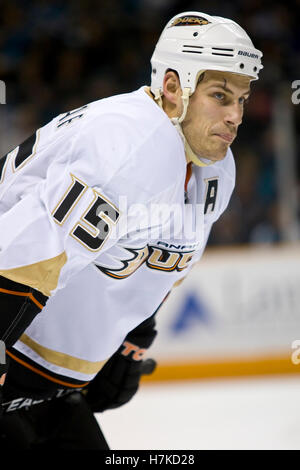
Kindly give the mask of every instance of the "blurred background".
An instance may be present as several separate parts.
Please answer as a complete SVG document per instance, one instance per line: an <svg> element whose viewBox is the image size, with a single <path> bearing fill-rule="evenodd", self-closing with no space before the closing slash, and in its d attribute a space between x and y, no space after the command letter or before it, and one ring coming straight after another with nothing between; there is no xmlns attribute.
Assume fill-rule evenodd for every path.
<svg viewBox="0 0 300 470"><path fill-rule="evenodd" d="M0 0L0 79L6 83L6 105L0 105L0 155L8 152L56 115L107 96L131 91L150 83L150 58L164 24L174 15L182 11L196 10L233 19L247 30L257 49L263 50L263 68L258 82L253 82L251 98L246 108L244 120L232 149L236 159L237 173L236 189L227 210L213 228L203 260L163 306L158 322L160 334L152 351L159 363L157 371L143 382L174 382L170 389L144 389L136 400L120 413L104 415L104 422L114 448L154 448L202 448L222 448L300 447L299 410L296 400L300 385L300 315L300 248L300 145L300 1L238 0L234 2L159 0ZM220 381L184 393L174 381L189 381L260 375L265 376L293 374L293 382L267 382L266 386L257 384L220 387ZM179 414L186 409L183 435L169 431L178 429L174 407ZM144 415L145 410L156 408L164 419L163 433L158 434L156 414ZM114 429L130 420L135 433L115 434ZM144 421L154 419L148 434L139 431ZM276 434L276 422L286 433ZM242 423L252 422L247 434ZM216 425L207 431L211 419ZM196 407L199 413L199 421L193 411ZM189 402L194 408L185 408ZM179 390L175 400L174 390Z"/></svg>

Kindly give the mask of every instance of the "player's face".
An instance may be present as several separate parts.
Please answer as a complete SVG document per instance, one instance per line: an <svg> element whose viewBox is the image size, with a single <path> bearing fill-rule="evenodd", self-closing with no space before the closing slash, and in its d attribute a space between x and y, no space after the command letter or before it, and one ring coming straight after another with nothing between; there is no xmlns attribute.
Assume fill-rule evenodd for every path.
<svg viewBox="0 0 300 470"><path fill-rule="evenodd" d="M242 121L245 102L249 96L250 90L250 77L225 72L213 71L206 71L203 80L199 82L194 93L190 98L187 113L182 125L183 132L190 146L196 155L215 161L222 160L237 134L238 127Z"/></svg>

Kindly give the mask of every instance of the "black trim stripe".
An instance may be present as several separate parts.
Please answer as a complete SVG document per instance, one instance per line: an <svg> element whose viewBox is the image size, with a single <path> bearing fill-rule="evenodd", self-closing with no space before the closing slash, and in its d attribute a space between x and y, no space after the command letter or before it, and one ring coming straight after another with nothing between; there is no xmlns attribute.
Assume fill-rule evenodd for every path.
<svg viewBox="0 0 300 470"><path fill-rule="evenodd" d="M1 157L0 162L0 181L1 181L3 170L7 159L7 155L3 155L5 156Z"/></svg>
<svg viewBox="0 0 300 470"><path fill-rule="evenodd" d="M89 382L85 382L69 377L54 373L54 372L42 366L12 347L7 350L7 353L13 362L15 371L14 376L17 372L18 382L22 379L26 385L31 384L35 389L39 390L42 388L46 390L49 389L61 388L61 386L68 388L75 388L88 386Z"/></svg>
<svg viewBox="0 0 300 470"><path fill-rule="evenodd" d="M33 148L36 142L37 136L35 132L34 134L27 138L24 142L19 145L19 149L16 157L15 158L15 169L17 169L20 165L24 163L25 160L31 156L33 152Z"/></svg>
<svg viewBox="0 0 300 470"><path fill-rule="evenodd" d="M45 306L46 303L48 299L48 297L42 294L42 293L35 289L23 284L14 281L7 278L3 276L0 276L0 287L6 290L14 291L24 293L31 293L38 302L44 306Z"/></svg>

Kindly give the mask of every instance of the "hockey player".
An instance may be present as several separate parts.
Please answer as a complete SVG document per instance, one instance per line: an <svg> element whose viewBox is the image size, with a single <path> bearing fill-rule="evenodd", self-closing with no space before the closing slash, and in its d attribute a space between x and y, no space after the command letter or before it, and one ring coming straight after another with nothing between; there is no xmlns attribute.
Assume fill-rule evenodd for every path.
<svg viewBox="0 0 300 470"><path fill-rule="evenodd" d="M181 280L201 257L212 225L227 207L235 182L235 166L230 146L242 121L244 105L250 94L250 83L258 78L262 56L243 29L233 21L199 12L184 12L171 19L163 30L152 57L151 87L143 87L134 92L94 102L55 118L0 161L0 338L5 342L10 364L3 390L2 436L6 445L17 432L24 448L41 445L66 448L107 448L92 413L124 404L135 394L142 373L143 355L156 336L154 314L175 283Z"/></svg>

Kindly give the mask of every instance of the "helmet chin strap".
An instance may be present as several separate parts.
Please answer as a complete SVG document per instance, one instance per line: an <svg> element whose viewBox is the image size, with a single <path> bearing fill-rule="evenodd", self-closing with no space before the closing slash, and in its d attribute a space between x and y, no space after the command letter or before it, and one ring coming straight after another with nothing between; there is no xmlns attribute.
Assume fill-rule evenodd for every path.
<svg viewBox="0 0 300 470"><path fill-rule="evenodd" d="M189 102L190 88L184 88L182 95L183 111L180 117L169 118L177 130L183 141L187 160L188 163L191 162L198 166L203 167L209 166L216 163L207 159L203 159L195 154L191 148L183 132L181 124L183 121L186 115ZM162 97L159 89L156 89L154 99L161 108L163 109Z"/></svg>

